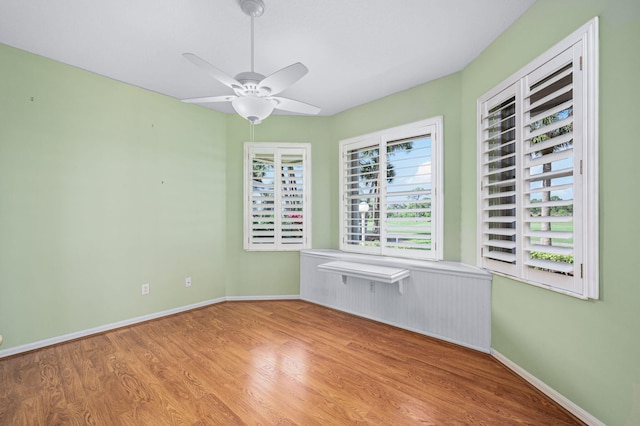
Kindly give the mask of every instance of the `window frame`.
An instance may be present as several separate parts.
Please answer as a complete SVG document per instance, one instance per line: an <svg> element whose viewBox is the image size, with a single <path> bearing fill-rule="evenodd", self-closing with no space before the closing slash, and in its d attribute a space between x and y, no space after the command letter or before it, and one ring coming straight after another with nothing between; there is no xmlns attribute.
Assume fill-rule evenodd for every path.
<svg viewBox="0 0 640 426"><path fill-rule="evenodd" d="M444 135L443 116L438 116L339 141L339 231L340 251L425 260L443 260L443 213L444 209L443 174L443 157ZM406 139L418 138L427 134L431 136L431 241L431 250L401 249L386 248L387 244L383 242L383 235L381 235L379 247L347 244L347 222L346 217L349 206L345 189L345 183L347 162L346 155L348 151L371 146L377 146L379 153L386 152L387 143L391 143ZM383 189L387 186L386 176L381 179L379 175L380 199L380 205L385 204L386 196ZM381 155L379 170L386 171L386 157ZM381 216L381 229L386 218Z"/></svg>
<svg viewBox="0 0 640 426"><path fill-rule="evenodd" d="M599 299L599 291L598 138L598 18L595 17L577 30L479 98L477 102L477 221L477 264L496 274L572 296L584 299ZM523 121L525 114L524 108L527 92L528 78L572 49L574 50L572 99L581 115L572 121L578 125L574 128L573 149L577 152L574 157L573 190L574 222L573 233L582 241L574 242L574 288L568 289L558 285L551 272L529 271L524 261L525 224L533 220L524 218L524 198L526 194L524 172L526 168L522 155L526 138ZM516 236L516 259L514 264L490 260L483 255L485 214L483 179L484 169L483 153L485 149L483 127L487 111L508 98L515 95L516 121L515 127L516 137L516 212L515 216ZM579 56L579 62L574 61ZM579 67L578 74L575 67Z"/></svg>
<svg viewBox="0 0 640 426"><path fill-rule="evenodd" d="M243 185L243 248L247 251L299 251L311 248L312 209L311 204L312 177L311 168L311 143L277 142L244 142ZM274 240L272 244L266 243L254 243L252 229L253 160L253 156L257 154L274 154L274 164L280 164L281 158L288 151L302 152L302 179L303 183L302 204L302 243L296 244L286 244L282 242L281 234L283 229L281 220L274 217L275 222L274 229ZM279 190L280 197L274 194L274 206L282 205L282 195Z"/></svg>

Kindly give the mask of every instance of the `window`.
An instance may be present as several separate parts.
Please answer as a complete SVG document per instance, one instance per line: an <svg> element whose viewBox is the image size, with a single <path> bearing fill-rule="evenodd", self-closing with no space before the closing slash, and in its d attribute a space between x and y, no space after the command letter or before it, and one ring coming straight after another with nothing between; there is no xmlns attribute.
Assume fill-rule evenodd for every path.
<svg viewBox="0 0 640 426"><path fill-rule="evenodd" d="M244 224L245 232L244 249L249 250L303 250L311 247L310 229L311 219L310 195L311 185L310 156L311 148L310 144L296 143L245 143L244 148L245 167L244 182L245 193Z"/></svg>
<svg viewBox="0 0 640 426"><path fill-rule="evenodd" d="M479 262L486 269L581 298L598 298L597 86L597 19L586 25L478 100L479 216Z"/></svg>
<svg viewBox="0 0 640 426"><path fill-rule="evenodd" d="M346 251L424 259L442 259L442 163L443 123L442 116L354 138L340 141L341 162L340 177L341 206L340 210L341 224L341 249Z"/></svg>

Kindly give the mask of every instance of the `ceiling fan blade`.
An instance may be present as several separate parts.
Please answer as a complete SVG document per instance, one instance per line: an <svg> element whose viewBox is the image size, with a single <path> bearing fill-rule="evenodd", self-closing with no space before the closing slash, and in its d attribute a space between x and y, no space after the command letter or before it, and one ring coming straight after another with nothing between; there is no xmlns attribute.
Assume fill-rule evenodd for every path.
<svg viewBox="0 0 640 426"><path fill-rule="evenodd" d="M196 55L192 53L183 53L184 57L191 62L225 85L233 89L237 89L242 88L242 84L232 77L220 70L201 58Z"/></svg>
<svg viewBox="0 0 640 426"><path fill-rule="evenodd" d="M319 107L309 104L291 99L279 97L268 97L268 99L276 102L275 108L281 110L300 113L305 114L309 114L314 115L319 113L321 109Z"/></svg>
<svg viewBox="0 0 640 426"><path fill-rule="evenodd" d="M273 73L262 80L259 85L259 89L267 89L269 94L272 95L279 93L292 85L304 76L308 71L307 67L298 62Z"/></svg>
<svg viewBox="0 0 640 426"><path fill-rule="evenodd" d="M189 103L204 103L225 102L231 101L238 97L234 95L224 95L222 96L204 97L185 99L182 100L182 102Z"/></svg>

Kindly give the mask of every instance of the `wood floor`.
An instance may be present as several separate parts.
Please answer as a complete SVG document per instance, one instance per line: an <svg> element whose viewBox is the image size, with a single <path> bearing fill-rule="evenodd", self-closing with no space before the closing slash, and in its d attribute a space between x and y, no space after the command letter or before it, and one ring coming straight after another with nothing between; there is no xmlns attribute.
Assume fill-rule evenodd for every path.
<svg viewBox="0 0 640 426"><path fill-rule="evenodd" d="M291 424L314 425L364 424L384 425L429 424L509 425L513 424L564 425L581 423L488 355L302 301L261 301L257 302L227 302L69 342L0 360L0 425L176 425Z"/></svg>

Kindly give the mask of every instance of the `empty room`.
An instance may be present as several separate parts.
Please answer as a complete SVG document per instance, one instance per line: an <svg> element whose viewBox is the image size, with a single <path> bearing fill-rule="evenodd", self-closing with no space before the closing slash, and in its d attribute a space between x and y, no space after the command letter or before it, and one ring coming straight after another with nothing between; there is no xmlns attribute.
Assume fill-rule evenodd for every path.
<svg viewBox="0 0 640 426"><path fill-rule="evenodd" d="M638 188L640 147L633 125L640 112L640 3L636 0L245 0L37 1L1 0L0 5L0 425L341 424L461 424L640 425L640 279L633 269L640 233Z"/></svg>

